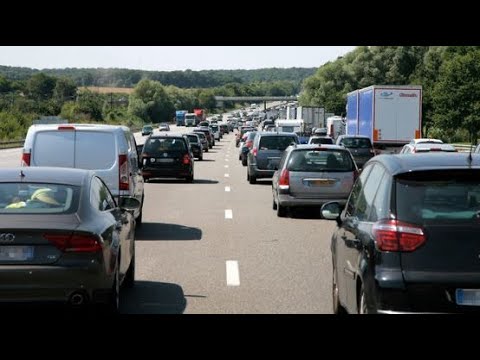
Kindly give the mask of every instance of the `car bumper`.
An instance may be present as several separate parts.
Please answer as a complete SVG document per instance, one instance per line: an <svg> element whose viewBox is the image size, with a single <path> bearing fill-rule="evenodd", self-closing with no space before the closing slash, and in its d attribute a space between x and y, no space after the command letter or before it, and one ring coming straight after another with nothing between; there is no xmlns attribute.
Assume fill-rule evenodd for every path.
<svg viewBox="0 0 480 360"><path fill-rule="evenodd" d="M98 264L73 268L61 266L0 266L0 303L39 302L58 302L67 303L73 293L80 292L87 296L86 302L103 303L108 302L108 295L112 289L114 279L113 274L107 274L102 266Z"/></svg>
<svg viewBox="0 0 480 360"><path fill-rule="evenodd" d="M147 168L143 170L142 171L142 175L145 179L160 178L181 178L188 177L193 175L193 169L151 169Z"/></svg>
<svg viewBox="0 0 480 360"><path fill-rule="evenodd" d="M249 165L250 176L252 176L258 179L261 178L272 178L276 170L268 170L258 169L257 167L253 165Z"/></svg>
<svg viewBox="0 0 480 360"><path fill-rule="evenodd" d="M278 194L278 203L282 206L294 207L296 206L300 207L301 206L321 206L326 203L331 201L338 202L342 206L346 205L347 200L346 198L340 199L330 198L326 199L310 198L299 198L292 196L288 194Z"/></svg>

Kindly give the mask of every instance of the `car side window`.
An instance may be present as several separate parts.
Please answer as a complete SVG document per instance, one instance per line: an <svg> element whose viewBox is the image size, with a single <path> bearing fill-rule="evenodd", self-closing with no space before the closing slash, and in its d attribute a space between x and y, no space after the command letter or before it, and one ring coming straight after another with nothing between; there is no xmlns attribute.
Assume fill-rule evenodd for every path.
<svg viewBox="0 0 480 360"><path fill-rule="evenodd" d="M375 222L379 220L389 218L390 213L390 209L389 207L390 203L391 189L392 179L390 175L385 171L381 179L371 208L369 213L368 220L370 222Z"/></svg>
<svg viewBox="0 0 480 360"><path fill-rule="evenodd" d="M384 167L378 164L375 164L372 169L366 181L363 185L363 189L360 191L353 215L360 221L368 221L368 216L372 209L375 196L380 185L385 172Z"/></svg>
<svg viewBox="0 0 480 360"><path fill-rule="evenodd" d="M100 211L107 211L116 208L116 204L110 192L106 186L98 177L92 178L90 196L90 201L92 206Z"/></svg>
<svg viewBox="0 0 480 360"><path fill-rule="evenodd" d="M373 167L373 165L369 165L364 168L359 177L355 183L350 194L347 204L345 212L346 216L353 216L356 211L356 204L363 189L363 187Z"/></svg>

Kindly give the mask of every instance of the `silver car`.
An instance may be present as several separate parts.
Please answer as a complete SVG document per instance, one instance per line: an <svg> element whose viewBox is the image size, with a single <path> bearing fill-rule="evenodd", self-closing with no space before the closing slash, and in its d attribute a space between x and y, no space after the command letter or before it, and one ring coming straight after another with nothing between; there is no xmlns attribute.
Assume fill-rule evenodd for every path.
<svg viewBox="0 0 480 360"><path fill-rule="evenodd" d="M342 146L330 145L296 145L287 147L272 180L273 207L279 217L285 217L289 207L302 206L320 206L329 201L335 201L343 205L345 204L358 174L358 169L350 152Z"/></svg>
<svg viewBox="0 0 480 360"><path fill-rule="evenodd" d="M56 302L79 306L89 304L106 304L112 312L118 310L120 298L120 285L133 286L135 277L135 221L131 213L141 205L135 197L121 197L119 206L104 182L92 170L44 167L1 169L0 175L0 302Z"/></svg>

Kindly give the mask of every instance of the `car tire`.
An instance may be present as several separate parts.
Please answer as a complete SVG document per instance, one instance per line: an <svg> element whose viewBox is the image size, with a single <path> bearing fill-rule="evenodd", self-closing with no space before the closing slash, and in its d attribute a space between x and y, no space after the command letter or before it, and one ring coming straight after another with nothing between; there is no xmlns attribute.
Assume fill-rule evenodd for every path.
<svg viewBox="0 0 480 360"><path fill-rule="evenodd" d="M286 217L288 208L277 203L277 216L280 217Z"/></svg>
<svg viewBox="0 0 480 360"><path fill-rule="evenodd" d="M370 307L364 290L364 285L362 284L361 286L358 303L358 314L375 314L376 310Z"/></svg>
<svg viewBox="0 0 480 360"><path fill-rule="evenodd" d="M107 307L108 312L111 313L115 314L119 312L120 300L120 295L119 274L119 261L117 258L117 262L114 277L114 282L110 293L109 296Z"/></svg>
<svg viewBox="0 0 480 360"><path fill-rule="evenodd" d="M187 179L185 179L187 183L193 183L194 179L193 173L191 176L187 177L185 178Z"/></svg>
<svg viewBox="0 0 480 360"><path fill-rule="evenodd" d="M336 270L335 266L333 266L332 275L332 297L333 313L336 314L345 314L347 313L345 309L341 304L339 300L339 294L338 290Z"/></svg>
<svg viewBox="0 0 480 360"><path fill-rule="evenodd" d="M206 148L205 152L209 152L209 148L207 146L207 150Z"/></svg>
<svg viewBox="0 0 480 360"><path fill-rule="evenodd" d="M199 161L203 161L203 155L198 158Z"/></svg>
<svg viewBox="0 0 480 360"><path fill-rule="evenodd" d="M140 208L140 213L136 220L136 227L141 227L143 220L143 209L144 199L144 195L142 195L141 207Z"/></svg>
<svg viewBox="0 0 480 360"><path fill-rule="evenodd" d="M272 204L272 208L273 210L277 210L277 203L275 202L275 198L273 198Z"/></svg>
<svg viewBox="0 0 480 360"><path fill-rule="evenodd" d="M122 285L126 288L133 288L135 284L135 251L134 249L130 265L125 276L124 280Z"/></svg>
<svg viewBox="0 0 480 360"><path fill-rule="evenodd" d="M251 175L249 177L249 183L252 184L256 184L257 180L256 177L255 177Z"/></svg>
<svg viewBox="0 0 480 360"><path fill-rule="evenodd" d="M241 161L242 159L242 165L246 167L247 165L247 161L246 157L242 157Z"/></svg>

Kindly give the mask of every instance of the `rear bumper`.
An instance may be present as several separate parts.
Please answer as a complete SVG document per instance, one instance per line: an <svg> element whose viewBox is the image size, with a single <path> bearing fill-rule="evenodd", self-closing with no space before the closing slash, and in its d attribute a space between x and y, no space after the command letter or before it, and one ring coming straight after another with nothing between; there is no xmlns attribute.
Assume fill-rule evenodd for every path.
<svg viewBox="0 0 480 360"><path fill-rule="evenodd" d="M142 171L142 175L144 179L159 178L182 178L194 175L193 174L193 168L188 168L166 169L162 169L144 168Z"/></svg>
<svg viewBox="0 0 480 360"><path fill-rule="evenodd" d="M331 201L338 202L342 206L346 205L347 200L346 198L342 199L334 199L330 198L326 199L312 198L298 198L293 196L289 194L278 194L278 203L282 206L294 207L297 206L321 206L326 203Z"/></svg>
<svg viewBox="0 0 480 360"><path fill-rule="evenodd" d="M112 289L114 279L113 274L107 274L103 266L98 264L91 266L87 264L81 267L45 266L0 266L0 303L35 302L58 302L67 303L73 293L78 292L85 294L87 298L87 302L104 303L108 301L108 295Z"/></svg>

